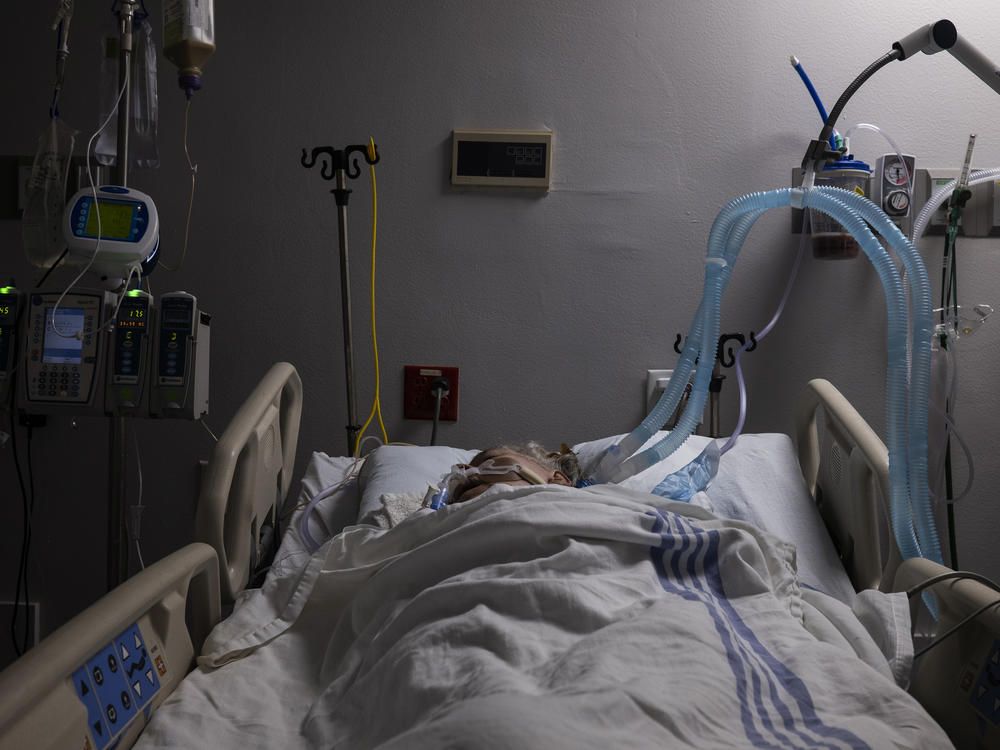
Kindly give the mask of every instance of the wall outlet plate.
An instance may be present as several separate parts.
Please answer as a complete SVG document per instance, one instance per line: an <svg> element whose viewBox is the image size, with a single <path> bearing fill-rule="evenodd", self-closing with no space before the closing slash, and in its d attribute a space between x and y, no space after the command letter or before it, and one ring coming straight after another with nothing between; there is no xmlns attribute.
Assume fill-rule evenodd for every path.
<svg viewBox="0 0 1000 750"><path fill-rule="evenodd" d="M449 392L441 398L439 421L458 421L458 401L459 367L433 367L405 365L404 370L404 419L434 419L436 396L431 391L431 385L437 378L444 377L449 381Z"/></svg>
<svg viewBox="0 0 1000 750"><path fill-rule="evenodd" d="M646 371L645 404L646 413L650 413L657 403L666 387L673 373L673 369L651 369Z"/></svg>
<svg viewBox="0 0 1000 750"><path fill-rule="evenodd" d="M674 369L651 369L646 371L645 406L647 415L652 412L661 397L674 373ZM691 386L689 379L688 387L674 411L666 420L661 429L672 429L681 413L685 409ZM696 367L692 369L690 378L693 379ZM703 419L699 421L699 425L703 424Z"/></svg>

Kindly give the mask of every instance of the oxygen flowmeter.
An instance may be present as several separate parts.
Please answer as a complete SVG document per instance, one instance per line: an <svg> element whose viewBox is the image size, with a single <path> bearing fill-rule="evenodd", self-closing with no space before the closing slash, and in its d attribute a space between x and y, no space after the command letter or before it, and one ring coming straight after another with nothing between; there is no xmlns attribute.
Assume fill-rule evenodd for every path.
<svg viewBox="0 0 1000 750"><path fill-rule="evenodd" d="M155 204L149 196L135 189L112 185L105 185L95 189L87 188L78 191L69 202L64 213L64 234L68 249L68 262L80 266L90 265L90 270L103 276L125 278L134 266L140 265L152 257L158 248L159 234L158 215Z"/></svg>

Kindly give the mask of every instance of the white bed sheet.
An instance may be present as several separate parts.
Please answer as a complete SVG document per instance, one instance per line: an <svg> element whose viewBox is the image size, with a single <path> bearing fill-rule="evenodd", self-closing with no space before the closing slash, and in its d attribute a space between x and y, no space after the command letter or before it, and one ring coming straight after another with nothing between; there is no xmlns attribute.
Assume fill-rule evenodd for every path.
<svg viewBox="0 0 1000 750"><path fill-rule="evenodd" d="M473 501L434 512L421 511L389 530L355 525L333 539L296 572L270 578L262 589L247 593L232 616L218 626L206 643L200 666L155 714L138 748L199 746L210 736L213 748L280 747L360 748L523 747L950 747L945 734L897 684L883 648L904 659L908 638L906 596L873 593L855 603L862 617L835 599L799 587L792 546L743 522L715 518L698 507L620 488L496 487Z"/></svg>

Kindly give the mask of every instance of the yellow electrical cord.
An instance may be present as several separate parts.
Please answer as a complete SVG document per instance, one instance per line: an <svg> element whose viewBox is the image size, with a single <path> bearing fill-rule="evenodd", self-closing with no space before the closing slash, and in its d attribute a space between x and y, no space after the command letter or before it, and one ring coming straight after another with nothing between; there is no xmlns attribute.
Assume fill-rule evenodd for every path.
<svg viewBox="0 0 1000 750"><path fill-rule="evenodd" d="M367 151L372 187L372 227L370 289L371 329L374 357L375 379L375 389L372 410L367 420L357 435L352 455L357 456L363 435L373 418L377 415L384 445L389 443L381 412L380 401L380 379L375 317L375 260L377 225L377 194L374 163L376 154L374 140L370 137Z"/></svg>

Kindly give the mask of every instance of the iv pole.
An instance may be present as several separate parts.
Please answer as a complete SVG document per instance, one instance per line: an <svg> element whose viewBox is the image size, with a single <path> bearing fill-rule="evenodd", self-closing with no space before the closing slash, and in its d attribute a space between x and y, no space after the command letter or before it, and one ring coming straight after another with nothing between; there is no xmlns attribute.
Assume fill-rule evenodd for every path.
<svg viewBox="0 0 1000 750"><path fill-rule="evenodd" d="M357 159L350 159L351 153L362 153L368 165L375 165L380 159L375 145L371 155L366 145L351 145L341 150L328 146L312 148L311 157L303 147L300 161L304 168L313 168L319 157L324 156L329 159L322 162L320 175L327 180L335 180L336 187L332 189L338 209L338 239L340 258L341 295L348 419L347 430L348 455L354 455L358 433L362 426L358 424L354 378L354 365L352 335L352 309L350 295L349 256L347 240L347 206L351 190L347 188L347 178L356 179L361 171Z"/></svg>
<svg viewBox="0 0 1000 750"><path fill-rule="evenodd" d="M123 506L126 495L126 473L127 453L125 437L127 424L125 416L111 416L110 421L109 481L108 541L107 562L107 587L109 591L123 581L128 567L128 544L123 519ZM117 121L117 145L115 171L115 184L127 187L132 83L130 72L133 43L133 23L137 0L120 0L119 85L126 84L118 106Z"/></svg>

